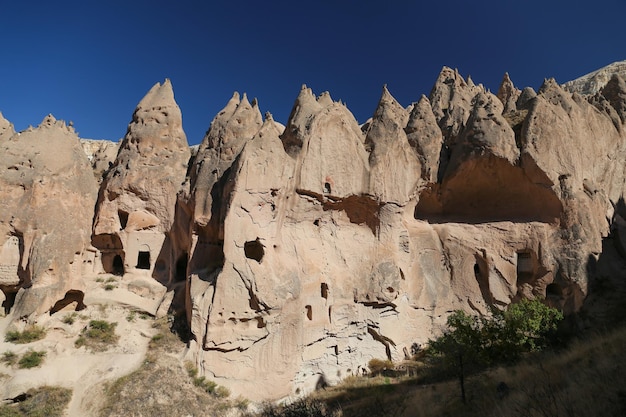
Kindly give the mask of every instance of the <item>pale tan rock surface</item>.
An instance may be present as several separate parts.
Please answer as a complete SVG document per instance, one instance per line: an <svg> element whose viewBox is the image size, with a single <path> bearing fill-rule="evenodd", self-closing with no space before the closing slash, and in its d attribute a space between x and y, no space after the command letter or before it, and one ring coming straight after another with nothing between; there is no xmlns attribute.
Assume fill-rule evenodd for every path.
<svg viewBox="0 0 626 417"><path fill-rule="evenodd" d="M101 304L113 298L124 305L161 316L171 301L173 312L184 311L193 336L186 357L207 377L254 401L294 397L364 370L370 358L404 359L414 343L423 344L440 331L449 313L456 309L485 314L523 298L539 297L569 313L584 307L598 274L625 268L626 204L624 200L626 137L624 126L626 90L622 76L613 76L597 93L584 97L548 79L537 93L528 87L519 91L506 75L497 96L445 66L430 94L405 109L385 88L372 118L360 127L346 106L324 93L318 96L303 85L285 127L267 114L264 121L256 101L235 94L213 121L205 138L191 159L170 84L156 85L138 107L115 162L102 184L89 252L95 269L124 272L124 290L91 289L84 300ZM14 224L6 220L0 263L17 271L23 257ZM3 184L2 192L16 199L23 192ZM0 286L19 285L13 274ZM1 217L15 216L16 204Z"/></svg>
<svg viewBox="0 0 626 417"><path fill-rule="evenodd" d="M571 81L566 82L563 86L565 89L573 93L574 92L585 95L594 94L602 89L608 82L614 74L617 74L624 78L626 77L626 61L618 61Z"/></svg>
<svg viewBox="0 0 626 417"><path fill-rule="evenodd" d="M190 152L182 125L182 115L175 101L170 81L166 80L163 84L156 83L137 106L125 137L120 144L115 162L107 172L100 189L93 229L93 244L102 252L102 264L105 271L118 274L126 272L144 273L166 283L171 281L175 272L175 263L183 250L173 245L170 235L175 216L176 196L185 178Z"/></svg>
<svg viewBox="0 0 626 417"><path fill-rule="evenodd" d="M119 143L107 140L101 140L81 139L81 144L89 161L90 161L94 174L99 184L102 182L104 175L113 164L117 155Z"/></svg>
<svg viewBox="0 0 626 417"><path fill-rule="evenodd" d="M0 192L2 200L0 207L0 288L7 298L4 311L9 311L14 300L14 317L21 317L50 310L61 300L67 297L82 297L84 288L82 280L83 268L93 268L92 253L88 251L94 199L97 193L97 185L78 138L71 127L49 115L42 122L39 127L15 134L8 138L4 134L0 139ZM13 131L10 125L5 132Z"/></svg>

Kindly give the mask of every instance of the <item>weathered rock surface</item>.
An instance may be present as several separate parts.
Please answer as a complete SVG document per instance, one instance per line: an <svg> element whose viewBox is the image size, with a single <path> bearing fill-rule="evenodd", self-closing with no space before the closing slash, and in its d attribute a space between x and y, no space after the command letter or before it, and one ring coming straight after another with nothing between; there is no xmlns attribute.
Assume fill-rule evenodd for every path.
<svg viewBox="0 0 626 417"><path fill-rule="evenodd" d="M591 95L601 90L608 82L614 74L619 74L622 78L626 78L626 61L618 61L571 81L566 82L563 86L566 90L573 93L575 92L584 95Z"/></svg>
<svg viewBox="0 0 626 417"><path fill-rule="evenodd" d="M182 125L182 115L175 101L170 81L166 80L162 85L157 82L140 102L135 110L126 135L120 144L115 162L107 172L100 189L93 229L93 244L102 252L102 264L105 271L118 274L126 272L144 272L163 282L171 281L175 272L175 265L179 252L170 238L175 216L176 196L185 178L190 152Z"/></svg>
<svg viewBox="0 0 626 417"><path fill-rule="evenodd" d="M94 175L99 184L102 182L104 175L113 164L117 155L118 149L118 143L106 140L99 140L81 139L81 144L89 161L90 161Z"/></svg>
<svg viewBox="0 0 626 417"><path fill-rule="evenodd" d="M0 193L2 200L0 211L0 287L5 295L4 309L7 313L15 303L13 313L18 317L49 311L62 299L82 298L84 287L82 280L83 268L88 268L94 260L94 252L88 251L93 217L93 203L97 194L97 185L78 138L71 127L49 115L43 121L39 127L9 136L13 131L2 118L0 122L4 133L0 133Z"/></svg>
<svg viewBox="0 0 626 417"><path fill-rule="evenodd" d="M181 125L181 116L169 83L157 84L139 104L116 158L101 185L93 227L93 269L123 274L129 290L123 302L153 313L161 310L165 287L151 284L152 277L171 290L172 309L184 312L193 336L187 354L204 375L255 401L296 396L361 371L372 358L404 359L414 343L423 344L438 331L454 308L485 314L523 298L539 297L569 313L583 306L600 259L604 271L608 262L626 266L624 247L626 133L624 129L626 89L622 75L612 76L593 96L570 92L550 79L536 92L529 88L518 90L506 74L497 96L451 69L443 68L429 97L403 108L385 87L372 118L360 127L346 106L303 85L285 127L260 113L258 103L236 93L212 122L205 138L191 157ZM15 135L9 123L0 117L0 159L5 166L0 191L10 204L0 206L0 231L5 238L0 254L0 266L13 268L0 284L8 295L32 278L33 287L21 290L14 309L36 311L28 297L41 297L37 285L63 288L49 299L59 299L61 292L81 289L57 262L52 269L40 260L42 244L60 244L53 236L69 224L52 224L44 211L30 215L40 195L51 196L55 178L70 170L53 157L46 159L44 173L53 173L26 185L18 175L41 157L30 140L16 151L16 142L45 130L50 137L72 136L71 131L50 119L36 130ZM89 234L81 230L53 259L84 259ZM83 154L80 171L93 184L93 172ZM69 200L86 209L95 203L92 186L91 200ZM41 216L36 229L19 219ZM58 180L70 190L86 186ZM63 146L81 149L77 139ZM102 292L86 296L87 301L102 297ZM48 298L38 312L52 308ZM46 203L52 207L60 201L57 196ZM48 230L44 243L35 238Z"/></svg>

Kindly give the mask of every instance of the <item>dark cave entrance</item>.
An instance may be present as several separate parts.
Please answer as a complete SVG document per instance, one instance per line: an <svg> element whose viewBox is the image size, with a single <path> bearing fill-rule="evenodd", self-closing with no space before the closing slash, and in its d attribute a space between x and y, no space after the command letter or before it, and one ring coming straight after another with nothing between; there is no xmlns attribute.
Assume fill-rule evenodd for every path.
<svg viewBox="0 0 626 417"><path fill-rule="evenodd" d="M188 255L186 252L181 255L176 263L175 270L175 281L183 281L187 278L186 277L188 262Z"/></svg>
<svg viewBox="0 0 626 417"><path fill-rule="evenodd" d="M150 261L150 252L148 251L139 251L138 253L136 269L144 269L149 270L151 266Z"/></svg>
<svg viewBox="0 0 626 417"><path fill-rule="evenodd" d="M124 275L124 264L122 258L119 254L118 254L114 256L112 266L112 273L115 275L120 276Z"/></svg>

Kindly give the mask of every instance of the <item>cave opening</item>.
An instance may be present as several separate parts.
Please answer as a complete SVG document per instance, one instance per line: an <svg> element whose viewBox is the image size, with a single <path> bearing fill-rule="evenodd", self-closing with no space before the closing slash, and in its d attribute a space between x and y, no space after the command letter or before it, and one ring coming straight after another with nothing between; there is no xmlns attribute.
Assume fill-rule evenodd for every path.
<svg viewBox="0 0 626 417"><path fill-rule="evenodd" d="M325 299L328 299L328 290L329 292L328 284L326 283L322 283L321 286L321 297Z"/></svg>
<svg viewBox="0 0 626 417"><path fill-rule="evenodd" d="M148 251L139 251L138 253L136 269L144 269L149 270L151 266L150 259L150 252Z"/></svg>
<svg viewBox="0 0 626 417"><path fill-rule="evenodd" d="M532 254L530 251L521 251L517 253L517 284L519 285L531 282L534 276L534 272Z"/></svg>
<svg viewBox="0 0 626 417"><path fill-rule="evenodd" d="M3 301L2 306L4 309L5 316L6 315L10 313L13 306L15 302L17 291L7 291L1 290L3 291L5 296L5 300Z"/></svg>
<svg viewBox="0 0 626 417"><path fill-rule="evenodd" d="M118 210L118 216L121 228L120 229L120 230L124 230L126 227L128 221L129 213L125 211L121 210Z"/></svg>
<svg viewBox="0 0 626 417"><path fill-rule="evenodd" d="M120 276L124 275L124 263L122 257L118 254L114 256L112 266L112 273L115 275Z"/></svg>
<svg viewBox="0 0 626 417"><path fill-rule="evenodd" d="M264 256L264 248L263 244L259 240L259 238L255 239L257 240L245 242L244 246L244 250L245 256L249 259L253 259L260 264Z"/></svg>
<svg viewBox="0 0 626 417"><path fill-rule="evenodd" d="M186 279L186 275L188 263L188 255L185 251L179 258L177 262L176 261L175 276L175 281L183 281Z"/></svg>

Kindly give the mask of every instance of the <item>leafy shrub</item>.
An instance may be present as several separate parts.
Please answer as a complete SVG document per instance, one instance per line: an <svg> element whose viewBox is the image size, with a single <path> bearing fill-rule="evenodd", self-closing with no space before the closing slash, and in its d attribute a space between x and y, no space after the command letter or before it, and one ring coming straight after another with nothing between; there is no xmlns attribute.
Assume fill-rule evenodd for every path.
<svg viewBox="0 0 626 417"><path fill-rule="evenodd" d="M23 332L15 331L10 331L6 333L5 337L5 341L17 344L25 344L33 342L44 338L47 332L42 328L38 326L34 325L27 328Z"/></svg>
<svg viewBox="0 0 626 417"><path fill-rule="evenodd" d="M116 288L116 286L112 284L105 284L107 285L103 285L105 286L103 287L105 291L111 291Z"/></svg>
<svg viewBox="0 0 626 417"><path fill-rule="evenodd" d="M495 310L491 317L470 316L459 309L448 317L447 328L439 338L429 341L428 355L435 374L446 377L454 375L459 378L463 401L465 401L464 376L493 365L501 363L512 363L518 360L523 353L540 350L550 344L550 337L563 317L561 312L545 305L539 300L523 300L518 303L510 305L506 311Z"/></svg>
<svg viewBox="0 0 626 417"><path fill-rule="evenodd" d="M18 363L18 367L23 369L27 369L40 366L46 354L46 351L36 351L30 350L21 357Z"/></svg>

